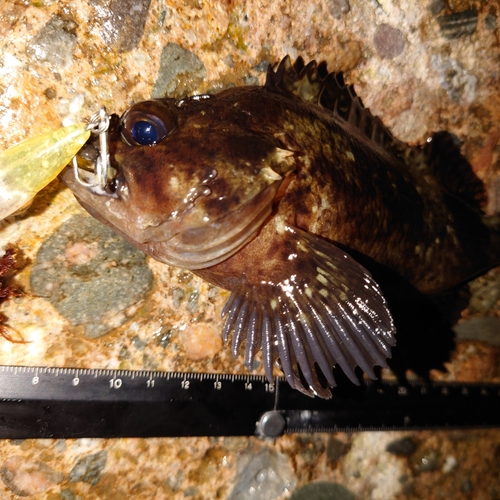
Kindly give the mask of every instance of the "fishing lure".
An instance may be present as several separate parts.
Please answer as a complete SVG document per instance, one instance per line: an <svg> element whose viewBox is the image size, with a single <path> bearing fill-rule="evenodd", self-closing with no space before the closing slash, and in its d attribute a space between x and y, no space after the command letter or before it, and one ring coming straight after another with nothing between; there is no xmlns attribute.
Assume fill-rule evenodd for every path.
<svg viewBox="0 0 500 500"><path fill-rule="evenodd" d="M78 123L33 137L13 146L0 154L0 220L26 209L31 203L35 195L53 180L71 160L89 138L93 124Z"/></svg>

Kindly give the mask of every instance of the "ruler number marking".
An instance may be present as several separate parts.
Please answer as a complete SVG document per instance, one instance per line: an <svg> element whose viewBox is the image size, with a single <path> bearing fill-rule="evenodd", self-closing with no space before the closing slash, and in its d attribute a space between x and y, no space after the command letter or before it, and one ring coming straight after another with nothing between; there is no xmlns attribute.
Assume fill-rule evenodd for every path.
<svg viewBox="0 0 500 500"><path fill-rule="evenodd" d="M182 380L181 383L181 388L187 390L188 390L190 385L190 381L188 380Z"/></svg>
<svg viewBox="0 0 500 500"><path fill-rule="evenodd" d="M40 381L38 376L34 376L32 379L32 385L37 385L39 382Z"/></svg>
<svg viewBox="0 0 500 500"><path fill-rule="evenodd" d="M155 384L155 380L153 379L148 379L147 382L147 388L153 388Z"/></svg>
<svg viewBox="0 0 500 500"><path fill-rule="evenodd" d="M110 388L113 389L119 389L122 385L122 380L119 378L115 378L117 379L111 379L109 380Z"/></svg>
<svg viewBox="0 0 500 500"><path fill-rule="evenodd" d="M222 382L218 380L217 379L214 383L214 389L217 390L221 390L222 388Z"/></svg>

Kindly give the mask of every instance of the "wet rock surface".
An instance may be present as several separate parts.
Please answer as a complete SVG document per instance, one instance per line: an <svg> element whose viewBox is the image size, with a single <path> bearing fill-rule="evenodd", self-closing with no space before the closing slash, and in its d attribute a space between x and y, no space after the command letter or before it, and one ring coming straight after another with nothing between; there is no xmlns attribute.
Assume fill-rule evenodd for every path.
<svg viewBox="0 0 500 500"><path fill-rule="evenodd" d="M500 205L500 94L498 26L499 7L495 2L430 0L425 2L332 0L295 2L291 1L202 1L122 2L111 0L76 1L8 2L0 7L0 145L2 149L48 128L85 120L103 105L119 114L134 102L167 92L169 96L215 91L231 85L263 83L267 64L275 65L285 54L326 61L330 70L341 70L362 100L400 140L422 145L433 131L447 130L457 136L477 175L485 181L490 196L487 213L498 212ZM298 493L320 482L339 485L360 500L419 500L439 495L448 499L500 498L500 433L497 429L460 431L339 433L281 437L269 443L252 437L152 439L3 440L0 445L0 497L10 499L22 493L41 500L62 500L122 498L186 499L227 498L245 479L241 494L249 494L263 482L271 493L280 494L272 473L282 474ZM220 347L220 310L229 294L208 286L192 274L147 260L154 279L143 300L131 305L128 291L115 292L129 305L114 317L118 326L99 338L86 338L85 322L75 327L49 304L46 292L36 295L30 285L31 272L51 278L48 269L33 271L41 245L71 216L82 213L71 194L56 182L38 196L26 214L0 222L0 245L4 251L11 243L21 250L25 263L15 277L27 294L1 304L9 325L21 332L29 342L15 345L0 339L0 364L10 364L247 374L241 359L233 360L229 349ZM445 372L430 373L433 379L500 382L499 349L484 331L495 331L500 313L498 277L490 273L472 284L472 301L457 332L459 337ZM52 266L70 270L87 269L103 250L99 239L75 247L72 240ZM388 445L407 438L418 447L409 455L388 451ZM391 28L388 37L379 39L383 25ZM260 457L260 475L250 460ZM97 294L83 302L96 305ZM78 309L64 314L78 318ZM107 455L103 469L98 458ZM62 273L54 283L63 284ZM90 272L92 279L103 269ZM249 459L242 468L240 457Z"/></svg>

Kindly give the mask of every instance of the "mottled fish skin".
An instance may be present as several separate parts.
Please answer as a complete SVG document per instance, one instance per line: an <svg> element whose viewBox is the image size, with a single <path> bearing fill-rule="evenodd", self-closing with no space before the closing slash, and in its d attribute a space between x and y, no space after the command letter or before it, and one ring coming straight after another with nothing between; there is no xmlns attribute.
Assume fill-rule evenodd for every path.
<svg viewBox="0 0 500 500"><path fill-rule="evenodd" d="M447 289L498 263L498 234L484 224L480 206L483 190L449 133L434 134L423 147L410 148L394 139L377 118L372 116L338 74L327 74L324 67L297 61L293 67L286 57L275 72L270 69L265 86L229 88L213 96L149 101L131 106L114 126L110 139L110 160L117 173L108 190L109 196L97 195L75 182L71 169L64 172L63 180L92 215L109 225L157 260L190 269L207 280L233 292L223 311L226 321L223 334L237 356L245 339L245 361L250 370L257 350L262 349L266 376L273 382L273 367L277 360L291 386L309 395L331 396L330 387L336 386L331 368L337 363L354 383L359 383L354 370L358 365L372 379L376 365L385 367L395 340L395 327L382 292L366 268L348 254L360 254L398 273L419 291L428 294ZM137 144L134 126L145 121L160 127L165 136L150 146ZM469 183L448 183L446 169L463 173Z"/></svg>

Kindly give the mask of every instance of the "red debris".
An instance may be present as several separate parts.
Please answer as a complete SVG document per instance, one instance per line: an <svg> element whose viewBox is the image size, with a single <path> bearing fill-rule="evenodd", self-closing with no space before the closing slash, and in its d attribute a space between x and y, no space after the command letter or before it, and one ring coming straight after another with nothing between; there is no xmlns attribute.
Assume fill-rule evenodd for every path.
<svg viewBox="0 0 500 500"><path fill-rule="evenodd" d="M0 259L0 304L13 297L22 295L20 291L5 284L5 278L8 273L13 267L15 263L15 257L16 257L14 249L7 249L4 255ZM26 342L22 339L14 339L9 333L6 327L3 323L6 321L6 317L0 312L0 335L11 342L16 343L22 343Z"/></svg>

